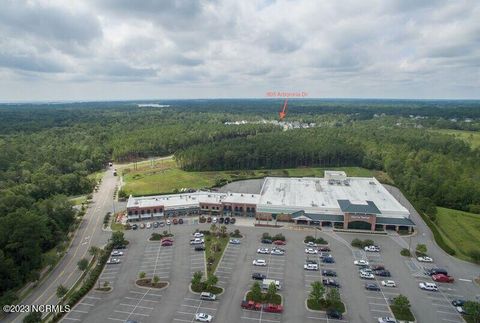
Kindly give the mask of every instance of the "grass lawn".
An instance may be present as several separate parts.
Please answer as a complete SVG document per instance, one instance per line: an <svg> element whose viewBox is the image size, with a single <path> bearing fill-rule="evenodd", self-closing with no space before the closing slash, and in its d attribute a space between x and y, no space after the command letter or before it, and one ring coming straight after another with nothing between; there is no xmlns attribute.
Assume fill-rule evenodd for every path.
<svg viewBox="0 0 480 323"><path fill-rule="evenodd" d="M316 167L312 168L279 169L265 170L214 171L202 172L187 172L179 169L173 159L166 159L153 164L151 163L142 164L135 170L130 166L122 169L123 178L126 184L123 189L128 195L132 194L137 196L168 193L185 188L191 188L196 189L205 188L209 188L215 185L216 181L222 179L229 181L270 176L311 177L323 177L324 170L328 169L345 171L350 176L376 177L381 181L387 183L393 183L386 173L379 171L374 171L359 167L321 168Z"/></svg>
<svg viewBox="0 0 480 323"><path fill-rule="evenodd" d="M205 254L207 262L207 274L208 276L212 275L215 271L221 258L226 247L229 241L229 236L223 237L215 237L212 235L205 237ZM212 246L215 242L219 242L219 249L216 253L212 250ZM208 264L209 260L213 260L210 265Z"/></svg>
<svg viewBox="0 0 480 323"><path fill-rule="evenodd" d="M457 130L449 129L441 129L437 130L431 130L440 133L452 135L459 139L460 139L470 144L470 145L473 149L478 148L480 147L480 132L468 131Z"/></svg>
<svg viewBox="0 0 480 323"><path fill-rule="evenodd" d="M413 315L409 309L406 311L399 311L399 309L394 305L390 305L390 307L394 315L397 320L408 321L414 321L415 319Z"/></svg>
<svg viewBox="0 0 480 323"><path fill-rule="evenodd" d="M70 200L73 204L74 205L81 205L82 203L86 203L87 199L87 195L83 195L81 196L75 197L70 199Z"/></svg>
<svg viewBox="0 0 480 323"><path fill-rule="evenodd" d="M87 178L92 179L93 179L97 182L99 182L102 178L104 174L104 171L99 171L88 175Z"/></svg>
<svg viewBox="0 0 480 323"><path fill-rule="evenodd" d="M469 254L470 251L477 250L480 245L480 216L472 213L439 207L438 208L436 224L440 232L444 237L446 241L455 251L457 257L467 260L471 260Z"/></svg>

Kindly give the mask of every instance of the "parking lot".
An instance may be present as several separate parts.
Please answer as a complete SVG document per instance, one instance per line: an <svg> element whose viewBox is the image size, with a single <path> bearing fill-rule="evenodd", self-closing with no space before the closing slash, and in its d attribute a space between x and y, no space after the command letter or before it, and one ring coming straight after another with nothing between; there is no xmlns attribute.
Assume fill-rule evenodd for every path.
<svg viewBox="0 0 480 323"><path fill-rule="evenodd" d="M114 290L110 293L104 294L93 290L65 317L63 321L100 322L133 320L139 322L194 322L196 312L211 314L214 322L263 322L278 323L283 322L375 322L379 317L392 316L388 305L391 299L400 294L406 295L409 299L418 322L462 322L461 317L451 303L452 299L462 298L471 299L472 289L468 282L455 280L454 284L438 283L439 292L427 292L418 287L419 282L433 280L423 273L425 267L434 267L437 263L425 265L413 259L400 256L401 247L396 240L388 236L373 236L331 232L318 232L319 236L327 240L336 263L323 263L318 255L306 255L303 240L305 236L313 233L312 229L301 230L262 228L228 225L229 232L238 228L244 236L239 245L228 244L216 272L219 286L226 289L217 301L203 301L188 288L193 272L205 270L205 253L194 249L189 243L195 228L208 229L211 224L199 224L193 221L186 221L184 225L170 226L176 243L170 247L163 247L157 242L146 242L152 232L160 232L165 229L142 229L127 231L126 236L130 243L121 259L121 264L107 265L101 275L100 282L109 280ZM324 313L306 310L305 301L311 290L311 283L326 278L321 274L324 269L335 270L340 287L339 292L347 310L342 320L328 319ZM280 314L242 309L239 305L253 284L252 273L261 273L280 282L282 288L279 292L283 298L284 312ZM288 243L279 247L285 250L285 255L257 254L257 249L262 246L271 249L273 245L265 245L260 242L263 231L272 234L283 233ZM353 260L365 259L372 265L384 265L391 273L392 277L377 277L373 280L361 279ZM161 290L141 288L134 284L141 271L148 277L155 275L171 283L168 288ZM350 246L351 240L358 237L362 239L371 238L382 248L380 252L365 252ZM319 261L319 271L307 271L302 268L307 259ZM380 291L365 290L365 282L374 282L379 285ZM397 283L397 287L383 287L380 282L385 279L391 279ZM268 265L263 267L251 265L254 259L264 259Z"/></svg>

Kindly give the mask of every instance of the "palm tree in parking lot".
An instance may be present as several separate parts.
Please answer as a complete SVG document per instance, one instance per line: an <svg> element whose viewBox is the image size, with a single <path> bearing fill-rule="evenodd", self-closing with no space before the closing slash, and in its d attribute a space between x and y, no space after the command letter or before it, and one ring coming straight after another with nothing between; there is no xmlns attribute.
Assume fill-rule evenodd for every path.
<svg viewBox="0 0 480 323"><path fill-rule="evenodd" d="M223 224L220 228L220 233L222 237L225 237L227 232L227 227L224 225Z"/></svg>
<svg viewBox="0 0 480 323"><path fill-rule="evenodd" d="M216 234L217 228L216 224L212 224L210 228L210 230L214 236Z"/></svg>

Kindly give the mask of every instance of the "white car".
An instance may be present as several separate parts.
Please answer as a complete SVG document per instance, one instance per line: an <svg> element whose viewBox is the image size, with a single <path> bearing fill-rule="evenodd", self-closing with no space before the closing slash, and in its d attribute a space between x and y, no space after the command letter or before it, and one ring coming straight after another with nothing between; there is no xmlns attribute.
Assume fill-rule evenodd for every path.
<svg viewBox="0 0 480 323"><path fill-rule="evenodd" d="M368 252L380 252L380 248L377 246L372 245L370 246L365 246L364 250Z"/></svg>
<svg viewBox="0 0 480 323"><path fill-rule="evenodd" d="M306 248L305 251L306 254L317 254L318 252L318 250L316 249L310 248Z"/></svg>
<svg viewBox="0 0 480 323"><path fill-rule="evenodd" d="M275 248L273 248L270 253L272 255L284 255L285 253L285 251L281 249Z"/></svg>
<svg viewBox="0 0 480 323"><path fill-rule="evenodd" d="M152 227L152 224L149 222L146 223L146 228L149 229Z"/></svg>
<svg viewBox="0 0 480 323"><path fill-rule="evenodd" d="M456 309L459 314L466 314L465 311L462 306L457 306Z"/></svg>
<svg viewBox="0 0 480 323"><path fill-rule="evenodd" d="M213 224L217 223L217 218L215 217L212 218L212 222Z"/></svg>
<svg viewBox="0 0 480 323"><path fill-rule="evenodd" d="M200 232L196 232L192 235L196 238L203 238L204 236L204 234Z"/></svg>
<svg viewBox="0 0 480 323"><path fill-rule="evenodd" d="M111 256L123 256L124 253L122 252L123 251L113 250L111 254Z"/></svg>
<svg viewBox="0 0 480 323"><path fill-rule="evenodd" d="M167 225L171 225L171 221L169 220L167 220L166 223Z"/></svg>
<svg viewBox="0 0 480 323"><path fill-rule="evenodd" d="M230 239L229 243L232 244L241 244L241 241L238 239Z"/></svg>
<svg viewBox="0 0 480 323"><path fill-rule="evenodd" d="M252 264L256 266L266 266L266 261L263 259L256 259L254 260L253 260Z"/></svg>
<svg viewBox="0 0 480 323"><path fill-rule="evenodd" d="M369 268L361 268L359 272L362 273L364 273L373 274L373 270Z"/></svg>
<svg viewBox="0 0 480 323"><path fill-rule="evenodd" d="M262 254L267 254L269 253L269 249L267 248L258 248L257 251L257 253Z"/></svg>
<svg viewBox="0 0 480 323"><path fill-rule="evenodd" d="M196 321L205 322L211 322L213 318L211 315L204 313L198 313L196 314L195 315L195 319Z"/></svg>
<svg viewBox="0 0 480 323"><path fill-rule="evenodd" d="M417 260L420 262L425 262L432 263L433 261L433 259L432 258L427 256L422 256L424 257L417 257Z"/></svg>
<svg viewBox="0 0 480 323"><path fill-rule="evenodd" d="M420 283L419 284L419 288L424 290L431 291L438 291L438 288L436 284L427 282L422 282Z"/></svg>
<svg viewBox="0 0 480 323"><path fill-rule="evenodd" d="M385 280L381 282L382 286L389 287L396 287L396 283L392 280Z"/></svg>
<svg viewBox="0 0 480 323"><path fill-rule="evenodd" d="M318 245L313 242L309 242L305 244L309 247L318 247L316 246Z"/></svg>
<svg viewBox="0 0 480 323"><path fill-rule="evenodd" d="M378 318L378 323L395 323L397 322L396 319L395 319L391 317L382 317Z"/></svg>
<svg viewBox="0 0 480 323"><path fill-rule="evenodd" d="M204 243L204 239L202 238L197 238L190 240L190 244L193 245L203 244Z"/></svg>
<svg viewBox="0 0 480 323"><path fill-rule="evenodd" d="M304 264L304 270L307 270L318 271L319 267L318 269L318 264L308 263L306 264Z"/></svg>
<svg viewBox="0 0 480 323"><path fill-rule="evenodd" d="M360 272L360 278L365 279L375 279L375 276L373 274L364 272Z"/></svg>
<svg viewBox="0 0 480 323"><path fill-rule="evenodd" d="M109 260L108 258L107 264L118 264L120 263L120 259L116 258L110 258Z"/></svg>
<svg viewBox="0 0 480 323"><path fill-rule="evenodd" d="M361 259L362 260L356 260L354 261L354 265L359 266L368 266L369 264L369 262L365 260Z"/></svg>

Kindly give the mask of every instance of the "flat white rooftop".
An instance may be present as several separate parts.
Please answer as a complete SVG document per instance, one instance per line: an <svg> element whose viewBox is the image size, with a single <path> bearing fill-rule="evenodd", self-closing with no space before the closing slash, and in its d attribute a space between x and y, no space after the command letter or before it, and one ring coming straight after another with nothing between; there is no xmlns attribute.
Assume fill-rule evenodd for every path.
<svg viewBox="0 0 480 323"><path fill-rule="evenodd" d="M324 178L291 178L267 177L264 182L260 195L260 201L258 207L258 211L267 210L283 209L290 210L304 210L308 213L317 213L342 214L338 200L348 200L353 204L367 205L367 201L372 201L381 212L380 216L397 217L409 217L409 211L398 202L385 188L376 178L350 177L345 177L339 180Z"/></svg>

